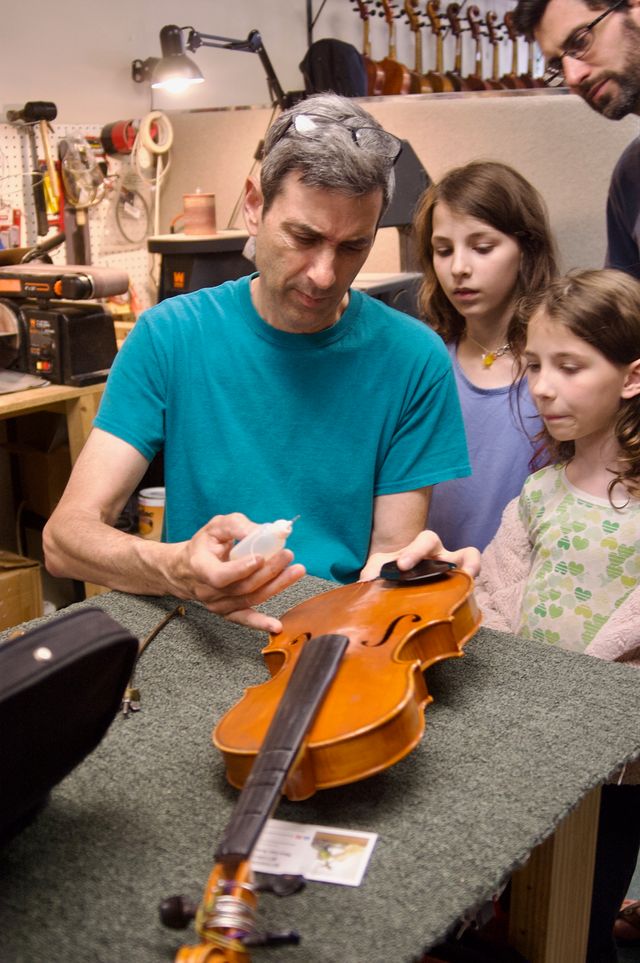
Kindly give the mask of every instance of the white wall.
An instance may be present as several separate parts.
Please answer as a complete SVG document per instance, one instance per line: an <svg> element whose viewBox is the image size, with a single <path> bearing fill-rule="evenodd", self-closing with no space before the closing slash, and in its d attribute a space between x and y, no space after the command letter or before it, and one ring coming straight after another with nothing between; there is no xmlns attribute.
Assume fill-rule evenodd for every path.
<svg viewBox="0 0 640 963"><path fill-rule="evenodd" d="M110 0L107 4L93 0L65 0L57 4L47 0L4 0L0 5L0 110L32 100L54 101L60 123L104 123L143 116L150 109L193 108L264 104L268 102L265 75L257 55L202 48L193 57L207 80L189 97L181 97L179 103L168 94L156 95L152 105L148 85L136 85L131 78L131 60L160 55L159 32L164 24L192 25L201 32L245 39L252 28L258 30L284 90L302 89L303 83L298 66L307 49L306 0L300 0ZM314 29L314 40L330 35L361 47L362 22L349 0L327 0ZM397 21L398 58L410 66L414 63L412 34L404 21ZM372 54L381 60L387 53L387 28L384 20L376 17L371 20ZM479 7L495 9L500 16L514 5L510 0L480 0ZM434 37L424 30L425 68L432 65ZM501 69L509 69L506 47ZM445 67L450 68L451 50L448 46ZM314 14L320 9L320 0L313 0ZM484 54L489 74L490 50Z"/></svg>
<svg viewBox="0 0 640 963"><path fill-rule="evenodd" d="M61 123L103 123L144 115L150 108L150 87L136 84L131 79L131 60L160 55L159 32L164 24L192 25L200 31L242 39L254 28L261 30L264 44L284 88L301 88L301 76L296 67L306 48L306 18L303 0L235 0L231 3L207 0L112 0L107 4L93 0L65 0L57 5L45 0L16 3L5 0L0 37L0 106L34 100L55 101ZM181 101L181 107L264 103L268 102L264 72L256 55L203 48L194 57L207 80L198 95ZM157 97L153 106L161 108L177 105ZM281 48L287 52L286 59L279 56Z"/></svg>

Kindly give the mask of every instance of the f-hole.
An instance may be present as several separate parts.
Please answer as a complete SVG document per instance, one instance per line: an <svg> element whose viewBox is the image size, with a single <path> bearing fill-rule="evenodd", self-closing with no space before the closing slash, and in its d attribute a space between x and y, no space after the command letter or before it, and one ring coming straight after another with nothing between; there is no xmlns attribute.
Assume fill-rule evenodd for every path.
<svg viewBox="0 0 640 963"><path fill-rule="evenodd" d="M305 643L309 641L312 637L312 632L303 632L296 637L291 640L289 644L292 646Z"/></svg>
<svg viewBox="0 0 640 963"><path fill-rule="evenodd" d="M394 632L397 626L402 620L407 619L414 623L422 621L422 617L417 614L404 614L391 621L383 637L378 642L372 642L365 640L360 643L366 647L378 647L384 645L389 639Z"/></svg>

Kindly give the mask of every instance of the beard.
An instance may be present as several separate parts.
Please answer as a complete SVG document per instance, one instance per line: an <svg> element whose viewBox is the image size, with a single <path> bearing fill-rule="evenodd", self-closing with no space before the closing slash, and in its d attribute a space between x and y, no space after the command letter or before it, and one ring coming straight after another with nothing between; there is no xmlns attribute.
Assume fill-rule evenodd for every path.
<svg viewBox="0 0 640 963"><path fill-rule="evenodd" d="M577 92L591 108L608 119L619 120L631 113L640 113L640 27L628 16L624 24L625 40L625 59L623 72L605 71L587 84L580 85ZM590 91L606 80L612 81L617 88L595 102L589 99Z"/></svg>

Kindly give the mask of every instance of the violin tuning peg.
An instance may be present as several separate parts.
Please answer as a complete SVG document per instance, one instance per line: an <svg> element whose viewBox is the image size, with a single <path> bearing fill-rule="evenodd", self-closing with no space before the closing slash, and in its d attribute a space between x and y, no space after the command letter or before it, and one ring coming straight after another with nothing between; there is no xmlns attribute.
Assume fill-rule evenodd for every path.
<svg viewBox="0 0 640 963"><path fill-rule="evenodd" d="M270 946L291 944L297 946L300 942L301 938L299 933L295 931L287 931L283 932L275 932L255 933L249 935L242 939L243 946L248 947Z"/></svg>
<svg viewBox="0 0 640 963"><path fill-rule="evenodd" d="M177 895L164 899L160 904L159 909L159 913L161 921L166 927L174 929L185 929L196 916L197 908L197 904L182 895Z"/></svg>
<svg viewBox="0 0 640 963"><path fill-rule="evenodd" d="M304 888L306 884L303 876L286 874L278 875L270 875L264 874L257 883L255 887L257 892L270 892L280 897L292 895Z"/></svg>

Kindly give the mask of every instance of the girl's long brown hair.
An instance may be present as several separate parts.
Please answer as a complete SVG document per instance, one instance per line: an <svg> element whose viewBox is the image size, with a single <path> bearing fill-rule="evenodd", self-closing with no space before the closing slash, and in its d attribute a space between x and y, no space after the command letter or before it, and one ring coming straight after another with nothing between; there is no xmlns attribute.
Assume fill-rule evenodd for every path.
<svg viewBox="0 0 640 963"><path fill-rule="evenodd" d="M516 240L522 252L522 262L514 299L542 290L557 273L555 248L544 203L535 188L519 173L507 165L492 161L475 161L447 172L439 183L430 186L420 198L414 219L415 232L423 279L419 295L420 307L426 321L447 342L458 341L465 330L465 321L444 294L434 271L432 238L434 209L439 202L444 203L455 213L474 217ZM512 347L521 347L524 340L524 322L516 305L507 336Z"/></svg>
<svg viewBox="0 0 640 963"><path fill-rule="evenodd" d="M535 314L542 313L553 322L565 325L574 335L592 346L614 365L626 366L640 359L640 281L620 271L608 269L577 272L555 280L544 290L521 301L522 316L529 319ZM618 458L619 470L612 472L613 476L608 488L611 503L614 488L620 482L634 498L640 497L640 395L622 400L613 428L620 453ZM552 462L569 462L575 455L574 441L557 442L543 427L538 439Z"/></svg>

